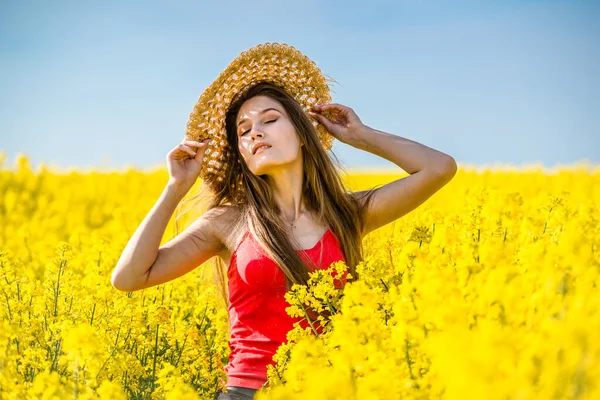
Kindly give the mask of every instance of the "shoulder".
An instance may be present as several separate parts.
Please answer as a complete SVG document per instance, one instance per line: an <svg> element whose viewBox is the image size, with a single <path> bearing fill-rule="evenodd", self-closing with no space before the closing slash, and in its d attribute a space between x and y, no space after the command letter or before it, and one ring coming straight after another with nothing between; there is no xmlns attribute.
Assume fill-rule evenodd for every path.
<svg viewBox="0 0 600 400"><path fill-rule="evenodd" d="M225 218L230 217L234 215L239 212L240 208L239 206L228 204L218 206L214 207L206 211L204 215L208 214L213 217L218 218Z"/></svg>
<svg viewBox="0 0 600 400"><path fill-rule="evenodd" d="M232 240L235 241L235 237L233 237L238 228L237 225L241 211L241 207L236 205L231 205L221 205L210 209L205 212L202 217L204 219L210 221L211 229L214 236L219 240L220 240L224 248L230 248Z"/></svg>
<svg viewBox="0 0 600 400"><path fill-rule="evenodd" d="M221 247L219 256L228 264L232 249L234 248L240 239L240 215L243 207L229 204L215 207L208 210L203 214L202 218L210 221L212 236L221 242Z"/></svg>
<svg viewBox="0 0 600 400"><path fill-rule="evenodd" d="M203 218L205 218L213 222L214 227L219 230L227 229L230 224L234 223L237 219L241 210L239 206L233 205L223 205L215 207L208 210L203 214Z"/></svg>
<svg viewBox="0 0 600 400"><path fill-rule="evenodd" d="M375 188L376 189L365 190L353 192L348 192L348 195L354 200L358 202L361 207L363 207L372 196L377 189Z"/></svg>
<svg viewBox="0 0 600 400"><path fill-rule="evenodd" d="M373 206L373 201L375 200L375 196L379 188L376 187L371 189L348 193L350 197L355 203L357 209L358 217L360 221L361 229L361 237L363 237L367 234L373 230L373 228L369 226L370 220L371 218L370 213Z"/></svg>

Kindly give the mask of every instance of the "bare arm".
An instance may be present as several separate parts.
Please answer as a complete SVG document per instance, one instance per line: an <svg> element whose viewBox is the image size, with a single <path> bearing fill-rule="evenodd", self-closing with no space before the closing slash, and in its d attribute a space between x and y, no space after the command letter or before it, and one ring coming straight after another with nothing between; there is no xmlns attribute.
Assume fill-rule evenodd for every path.
<svg viewBox="0 0 600 400"><path fill-rule="evenodd" d="M119 259L111 277L111 284L116 288L124 291L132 287L150 268L156 259L158 254L159 246L169 221L174 211L184 194L178 191L176 187L172 185L167 185L158 200L131 237Z"/></svg>
<svg viewBox="0 0 600 400"><path fill-rule="evenodd" d="M183 232L164 246L159 246L169 221L178 204L193 185L199 176L208 139L202 142L184 139L168 153L166 158L169 177L169 182L156 203L137 229L127 244L112 274L111 283L116 289L123 291L133 291L160 284L176 278L190 271L218 253L222 247L222 243L215 234L213 215L221 215L220 210L212 209L195 221Z"/></svg>
<svg viewBox="0 0 600 400"><path fill-rule="evenodd" d="M324 124L328 131L340 141L362 150L367 151L390 161L410 174L410 176L398 179L375 190L370 203L365 212L365 222L362 234L364 235L403 216L423 203L452 179L457 172L457 164L451 156L419 143L408 139L371 128L365 125L351 108L335 103L313 106L310 114ZM352 193L355 197L361 200L366 200L363 196L367 191Z"/></svg>
<svg viewBox="0 0 600 400"><path fill-rule="evenodd" d="M366 211L364 235L403 216L418 207L449 182L455 176L457 169L456 162L451 156L414 141L395 135L367 127L365 127L360 137L352 143L354 147L370 152L391 161L411 175L398 179L377 189L372 201ZM354 193L361 198L365 191Z"/></svg>
<svg viewBox="0 0 600 400"><path fill-rule="evenodd" d="M195 221L185 230L172 240L159 248L160 242L170 219L178 203L183 197L182 191L172 185L167 185L157 202L139 226L127 244L112 274L111 283L116 289L123 291L135 291L169 281L185 274L220 252L223 243L214 235L214 228L215 220L209 217L216 213L211 210Z"/></svg>

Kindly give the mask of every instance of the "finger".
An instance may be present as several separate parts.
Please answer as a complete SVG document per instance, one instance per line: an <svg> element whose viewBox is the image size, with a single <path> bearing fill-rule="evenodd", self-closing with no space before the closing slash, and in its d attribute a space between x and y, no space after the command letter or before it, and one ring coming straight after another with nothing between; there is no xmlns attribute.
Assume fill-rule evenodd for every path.
<svg viewBox="0 0 600 400"><path fill-rule="evenodd" d="M205 139L204 141L200 142L196 140L184 140L179 144L183 144L187 146L194 146L199 147L208 145L209 139Z"/></svg>
<svg viewBox="0 0 600 400"><path fill-rule="evenodd" d="M314 117L329 130L331 122L324 116L320 114L313 113L309 113Z"/></svg>
<svg viewBox="0 0 600 400"><path fill-rule="evenodd" d="M323 110L338 109L347 109L347 107L337 103L324 103L326 104L321 104L316 106L318 111L319 110L321 111Z"/></svg>
<svg viewBox="0 0 600 400"><path fill-rule="evenodd" d="M312 108L309 108L313 111L319 112L324 108L322 107L326 104L316 104L310 107Z"/></svg>
<svg viewBox="0 0 600 400"><path fill-rule="evenodd" d="M189 140L185 140L181 143L190 146L203 146L209 143L209 139L205 139L204 141L197 141Z"/></svg>
<svg viewBox="0 0 600 400"><path fill-rule="evenodd" d="M189 154L193 157L196 155L196 152L195 152L191 149L185 145L183 144L178 145L179 149Z"/></svg>
<svg viewBox="0 0 600 400"><path fill-rule="evenodd" d="M321 113L311 113L317 118L328 127L330 123L331 124L336 123L340 123L340 117L337 115L327 115L327 116Z"/></svg>
<svg viewBox="0 0 600 400"><path fill-rule="evenodd" d="M202 158L203 159L205 152L203 149L199 149L196 154L194 158L196 161L201 162Z"/></svg>

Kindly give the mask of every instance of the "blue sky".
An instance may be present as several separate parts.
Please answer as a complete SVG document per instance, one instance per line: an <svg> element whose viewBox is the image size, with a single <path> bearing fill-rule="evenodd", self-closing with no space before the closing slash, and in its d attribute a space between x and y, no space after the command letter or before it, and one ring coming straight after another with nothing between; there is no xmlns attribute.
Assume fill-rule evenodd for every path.
<svg viewBox="0 0 600 400"><path fill-rule="evenodd" d="M0 147L12 165L18 152L31 156L33 166L43 163L56 168L100 169L132 166L145 169L165 165L165 155L182 140L187 119L200 94L240 52L263 42L289 43L314 60L324 72L338 81L332 92L333 101L352 107L366 125L410 139L452 155L460 165L521 164L542 163L547 166L584 160L600 162L600 1L343 1L253 1L102 1L2 1L0 5ZM346 167L394 167L386 160L336 141L332 149Z"/></svg>

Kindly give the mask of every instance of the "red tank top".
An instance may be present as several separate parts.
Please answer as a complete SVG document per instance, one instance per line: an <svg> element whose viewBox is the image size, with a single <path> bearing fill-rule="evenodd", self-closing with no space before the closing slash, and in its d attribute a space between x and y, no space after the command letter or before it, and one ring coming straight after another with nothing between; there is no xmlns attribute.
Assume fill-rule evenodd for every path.
<svg viewBox="0 0 600 400"><path fill-rule="evenodd" d="M229 308L228 308L231 332L228 345L230 349L229 362L225 369L227 373L227 385L260 389L267 379L267 365L274 364L272 358L276 350L286 339L287 332L293 329L293 323L301 320L301 317L291 318L284 309L289 306L284 297L286 292L285 276L274 261L266 256L248 230L232 254L228 270ZM346 261L336 236L329 228L318 243L310 249L297 250L301 258L310 257L319 268L327 269L333 261Z"/></svg>

